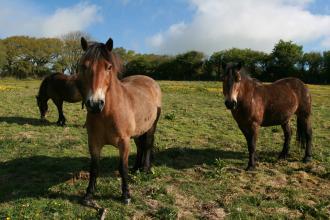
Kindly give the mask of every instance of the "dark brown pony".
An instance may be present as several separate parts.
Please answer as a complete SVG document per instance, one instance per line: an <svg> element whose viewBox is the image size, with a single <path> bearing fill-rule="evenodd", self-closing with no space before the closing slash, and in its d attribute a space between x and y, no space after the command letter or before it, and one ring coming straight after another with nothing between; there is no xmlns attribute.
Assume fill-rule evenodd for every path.
<svg viewBox="0 0 330 220"><path fill-rule="evenodd" d="M288 155L290 141L292 132L289 123L291 116L295 114L297 117L297 139L305 150L305 155L302 161L307 162L311 160L312 135L311 120L311 96L308 89L303 82L296 78L287 78L279 80L271 84L263 84L245 74L241 64L230 63L222 65L225 71L223 83L223 93L225 97L225 104L227 108L231 110L233 116L247 141L249 156L249 160L247 170L253 170L255 167L255 152L259 126L267 127L265 126L281 125L284 132L285 139L282 151L279 156L280 159L285 159Z"/></svg>
<svg viewBox="0 0 330 220"><path fill-rule="evenodd" d="M82 93L87 110L86 124L88 136L88 144L91 157L90 178L89 182L83 202L87 205L96 207L95 203L92 199L96 184L96 180L99 170L100 153L103 146L109 144L118 148L120 156L119 170L122 180L122 199L125 204L130 203L130 194L128 184L128 159L130 148L130 139L133 137L137 147L137 154L134 169L150 170L154 138L157 122L159 118L161 109L161 91L159 85L152 79L146 76L138 75L127 77L121 80L118 79L118 73L120 70L120 62L116 55L112 52L113 42L110 37L106 44L100 43L96 43L88 44L84 38L81 38L81 46L85 52L80 59L79 76L78 76L82 86Z"/></svg>
<svg viewBox="0 0 330 220"><path fill-rule="evenodd" d="M37 102L42 120L44 120L48 109L48 105L47 103L50 98L53 101L57 108L59 116L57 124L63 126L65 125L66 119L63 113L63 103L64 101L72 103L82 101L82 97L79 91L77 81L77 75L69 76L62 73L55 73L46 77L42 82L39 89L38 95L36 96Z"/></svg>

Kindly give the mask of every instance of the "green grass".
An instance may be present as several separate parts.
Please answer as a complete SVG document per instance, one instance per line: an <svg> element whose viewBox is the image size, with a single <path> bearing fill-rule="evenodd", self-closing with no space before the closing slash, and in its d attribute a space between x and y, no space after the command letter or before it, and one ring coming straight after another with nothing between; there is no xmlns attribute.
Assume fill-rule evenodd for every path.
<svg viewBox="0 0 330 220"><path fill-rule="evenodd" d="M102 152L101 170L95 197L100 205L109 209L107 219L219 219L288 219L305 218L328 219L330 215L330 86L310 86L313 99L313 161L308 164L300 163L304 152L296 146L293 137L289 160L280 162L276 158L282 147L283 135L280 126L261 129L257 147L259 160L256 172L244 172L247 162L247 149L245 140L229 111L224 108L223 97L220 93L221 84L217 82L178 82L160 81L163 94L163 109L156 136L155 160L152 174L138 173L130 176L130 185L133 197L131 205L125 206L120 201L120 180L117 169L119 160L117 148L105 146ZM0 84L0 218L21 219L96 219L99 215L96 210L80 205L80 200L84 194L88 181L87 173L89 165L86 131L83 127L86 113L81 107L80 103L64 105L64 111L67 118L67 127L56 127L57 112L53 103L49 103L50 111L46 118L50 121L44 124L39 121L39 115L35 99L40 81L32 80L19 81L11 79L1 79ZM131 166L135 156L135 146L132 141ZM295 118L291 124L295 132Z"/></svg>

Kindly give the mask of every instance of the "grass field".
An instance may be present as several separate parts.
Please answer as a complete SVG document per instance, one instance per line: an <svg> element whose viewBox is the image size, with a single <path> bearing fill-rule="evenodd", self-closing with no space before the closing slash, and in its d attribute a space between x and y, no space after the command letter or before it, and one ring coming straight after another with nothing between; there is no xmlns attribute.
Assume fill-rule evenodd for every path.
<svg viewBox="0 0 330 220"><path fill-rule="evenodd" d="M163 110L156 135L155 161L152 174L138 173L130 176L130 186L133 197L131 205L125 206L120 201L120 179L117 169L119 160L117 149L111 146L105 146L102 153L101 170L98 182L98 189L95 197L101 206L108 208L107 219L276 219L290 219L303 218L330 219L330 86L310 86L313 99L313 127L314 135L313 152L314 160L308 164L300 163L304 152L296 146L293 138L288 161L278 161L277 156L282 147L283 135L280 126L261 129L257 147L259 159L257 170L252 172L245 172L248 154L245 140L229 111L225 109L220 91L221 84L217 82L178 82L160 81L163 94ZM67 121L67 127L56 127L57 112L53 103L49 103L50 111L47 117L49 123L41 123L35 100L40 81L33 80L19 81L11 79L1 79L0 84L0 219L96 219L99 215L96 210L80 205L80 200L84 194L88 181L89 154L87 148L87 134L83 126L86 113L81 107L80 103L63 105ZM133 165L136 147L133 143L129 165ZM295 119L291 124L295 132Z"/></svg>

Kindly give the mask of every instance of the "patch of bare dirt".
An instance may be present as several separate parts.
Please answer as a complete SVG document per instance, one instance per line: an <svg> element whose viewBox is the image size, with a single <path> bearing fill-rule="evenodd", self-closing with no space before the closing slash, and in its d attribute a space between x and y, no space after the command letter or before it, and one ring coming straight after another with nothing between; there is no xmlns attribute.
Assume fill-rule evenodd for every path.
<svg viewBox="0 0 330 220"><path fill-rule="evenodd" d="M226 213L224 209L222 208L216 207L218 206L214 203L206 203L208 204L203 204L201 207L202 212L201 215L202 218L210 220L221 220L225 218L226 217Z"/></svg>
<svg viewBox="0 0 330 220"><path fill-rule="evenodd" d="M25 140L34 139L35 137L35 132L31 131L27 131L23 132L20 132L15 135L15 139L20 140Z"/></svg>
<svg viewBox="0 0 330 220"><path fill-rule="evenodd" d="M146 199L145 202L148 207L152 210L157 210L160 206L159 201L152 199Z"/></svg>
<svg viewBox="0 0 330 220"><path fill-rule="evenodd" d="M146 216L143 212L137 211L136 211L131 218L133 220L151 220L152 218L148 216Z"/></svg>
<svg viewBox="0 0 330 220"><path fill-rule="evenodd" d="M166 188L166 192L174 197L176 207L178 207L178 214L177 218L180 219L189 219L194 218L194 213L190 210L194 210L198 202L196 198L190 195L182 195L182 193L174 186L170 186Z"/></svg>
<svg viewBox="0 0 330 220"><path fill-rule="evenodd" d="M302 213L297 210L291 210L286 207L281 207L279 208L264 208L261 210L265 213L269 213L269 215L276 213L283 215L288 219L298 219L302 217Z"/></svg>
<svg viewBox="0 0 330 220"><path fill-rule="evenodd" d="M67 181L65 181L69 184L73 185L79 180L89 180L89 172L87 171L80 171L78 172L70 174L73 176Z"/></svg>

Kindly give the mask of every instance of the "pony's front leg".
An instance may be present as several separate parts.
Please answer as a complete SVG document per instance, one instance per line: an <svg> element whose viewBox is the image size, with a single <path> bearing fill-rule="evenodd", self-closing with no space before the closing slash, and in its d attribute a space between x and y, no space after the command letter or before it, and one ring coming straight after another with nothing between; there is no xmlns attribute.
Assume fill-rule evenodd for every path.
<svg viewBox="0 0 330 220"><path fill-rule="evenodd" d="M122 180L122 197L124 204L129 204L131 199L131 198L128 185L128 160L130 148L130 138L125 138L120 141L119 145L120 157L119 170Z"/></svg>
<svg viewBox="0 0 330 220"><path fill-rule="evenodd" d="M63 111L63 101L54 101L55 104L57 108L59 117L57 123L60 126L64 126L66 121Z"/></svg>
<svg viewBox="0 0 330 220"><path fill-rule="evenodd" d="M251 127L245 130L243 130L243 132L246 138L248 147L249 155L249 161L246 170L249 171L255 170L256 164L256 155L255 150L256 152L256 146L257 138L258 134L259 126L255 124L254 123Z"/></svg>
<svg viewBox="0 0 330 220"><path fill-rule="evenodd" d="M84 197L83 202L85 205L90 206L95 208L99 208L99 207L96 202L93 201L93 195L95 191L96 187L96 180L99 173L99 169L100 157L101 146L95 145L91 143L89 145L89 149L91 157L90 169L89 182L88 186L86 190L86 193Z"/></svg>

